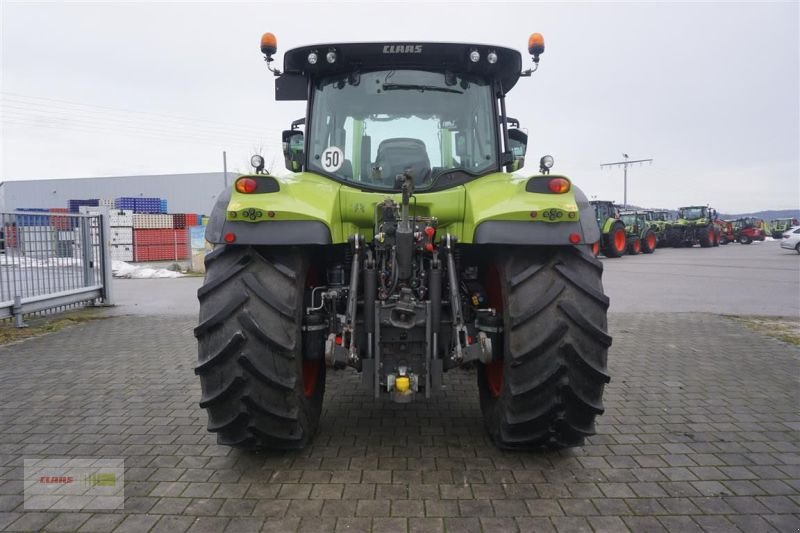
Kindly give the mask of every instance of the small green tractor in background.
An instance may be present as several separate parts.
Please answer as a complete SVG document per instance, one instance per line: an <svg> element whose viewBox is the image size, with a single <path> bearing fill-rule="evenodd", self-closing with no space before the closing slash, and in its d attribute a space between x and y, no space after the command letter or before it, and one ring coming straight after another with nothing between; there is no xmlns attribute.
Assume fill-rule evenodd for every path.
<svg viewBox="0 0 800 533"><path fill-rule="evenodd" d="M772 237L776 239L781 239L784 232L788 231L792 227L800 225L800 221L796 218L781 218L779 219L774 219L770 221L769 227Z"/></svg>
<svg viewBox="0 0 800 533"><path fill-rule="evenodd" d="M613 258L620 257L626 253L627 245L627 237L625 229L625 225L620 219L619 211L614 202L608 201L599 201L595 200L590 202L594 210L596 222L600 230L601 236L600 240L594 245L593 251L596 256L599 252L609 258Z"/></svg>
<svg viewBox="0 0 800 533"><path fill-rule="evenodd" d="M691 247L697 244L704 248L718 246L720 229L713 222L717 217L716 210L708 206L689 206L679 208L677 218L668 230L667 241L672 247Z"/></svg>
<svg viewBox="0 0 800 533"><path fill-rule="evenodd" d="M621 211L620 217L625 226L627 238L627 245L628 253L634 255L640 253L650 254L654 252L657 246L657 237L647 220L644 212L630 211Z"/></svg>
<svg viewBox="0 0 800 533"><path fill-rule="evenodd" d="M657 247L662 247L667 245L667 234L672 222L669 211L665 210L646 210L642 212L647 222L653 231L656 237Z"/></svg>

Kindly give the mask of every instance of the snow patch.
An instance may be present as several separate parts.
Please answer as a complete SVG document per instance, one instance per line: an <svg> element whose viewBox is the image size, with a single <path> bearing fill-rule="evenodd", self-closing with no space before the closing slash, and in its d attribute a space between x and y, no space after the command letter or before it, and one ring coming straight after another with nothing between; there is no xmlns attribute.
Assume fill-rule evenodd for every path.
<svg viewBox="0 0 800 533"><path fill-rule="evenodd" d="M123 261L113 260L112 267L113 276L118 278L139 279L168 278L176 278L185 276L182 273L165 269L156 269L148 267L134 265Z"/></svg>

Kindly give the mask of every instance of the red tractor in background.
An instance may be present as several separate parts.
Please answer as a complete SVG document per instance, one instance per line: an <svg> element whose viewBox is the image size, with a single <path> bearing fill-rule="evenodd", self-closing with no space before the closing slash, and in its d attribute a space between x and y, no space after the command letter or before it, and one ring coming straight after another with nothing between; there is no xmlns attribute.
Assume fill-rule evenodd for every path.
<svg viewBox="0 0 800 533"><path fill-rule="evenodd" d="M728 220L715 220L714 224L720 228L719 245L726 245L731 242L735 242L736 239L733 227L732 221Z"/></svg>
<svg viewBox="0 0 800 533"><path fill-rule="evenodd" d="M758 221L752 217L744 217L738 219L726 221L720 221L723 223L722 230L720 234L720 244L727 244L734 241L743 244L750 244L754 241L765 241L765 232L758 227Z"/></svg>

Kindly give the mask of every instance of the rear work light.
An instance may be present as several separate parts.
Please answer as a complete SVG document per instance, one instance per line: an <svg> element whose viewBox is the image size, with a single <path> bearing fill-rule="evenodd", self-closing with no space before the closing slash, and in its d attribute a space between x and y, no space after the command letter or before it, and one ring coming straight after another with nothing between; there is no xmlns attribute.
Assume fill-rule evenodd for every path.
<svg viewBox="0 0 800 533"><path fill-rule="evenodd" d="M557 194L561 194L565 193L569 191L571 186L569 180L562 178L554 178L549 180L548 185L548 189L552 192Z"/></svg>
<svg viewBox="0 0 800 533"><path fill-rule="evenodd" d="M254 193L256 190L258 185L256 179L244 177L237 180L235 184L235 188L239 193L248 194Z"/></svg>

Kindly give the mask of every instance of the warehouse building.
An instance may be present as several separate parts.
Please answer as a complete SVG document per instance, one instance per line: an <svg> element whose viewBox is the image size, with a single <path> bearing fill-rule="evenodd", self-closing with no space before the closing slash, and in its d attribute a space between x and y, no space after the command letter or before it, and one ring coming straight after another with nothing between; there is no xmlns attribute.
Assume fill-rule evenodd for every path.
<svg viewBox="0 0 800 533"><path fill-rule="evenodd" d="M67 208L69 200L80 199L113 199L121 197L149 197L167 199L169 212L210 214L216 198L225 186L226 181L224 172L103 177L91 178L25 180L0 182L0 212L9 212L19 208ZM226 183L230 184L237 174L229 172Z"/></svg>

